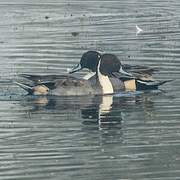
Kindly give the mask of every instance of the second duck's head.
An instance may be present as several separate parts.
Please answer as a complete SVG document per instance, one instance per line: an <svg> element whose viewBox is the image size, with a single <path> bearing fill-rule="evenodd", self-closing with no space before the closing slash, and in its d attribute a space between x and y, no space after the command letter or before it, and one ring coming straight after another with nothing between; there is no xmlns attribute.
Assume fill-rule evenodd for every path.
<svg viewBox="0 0 180 180"><path fill-rule="evenodd" d="M87 51L89 52L85 52L82 56L79 64L74 67L69 73L73 73L81 70L85 68L91 70L93 72L97 72L98 68L99 68L99 71L104 75L111 75L113 71L114 72L119 72L120 68L121 68L121 64L119 60L115 55L111 54L105 54L101 55L99 52L95 51ZM99 66L98 65L99 63Z"/></svg>
<svg viewBox="0 0 180 180"><path fill-rule="evenodd" d="M115 55L111 54L103 54L101 57L101 58L99 62L100 63L99 66L99 70L101 73L102 74L107 76L111 76L113 72L119 72L119 71L121 67L121 63L120 61Z"/></svg>

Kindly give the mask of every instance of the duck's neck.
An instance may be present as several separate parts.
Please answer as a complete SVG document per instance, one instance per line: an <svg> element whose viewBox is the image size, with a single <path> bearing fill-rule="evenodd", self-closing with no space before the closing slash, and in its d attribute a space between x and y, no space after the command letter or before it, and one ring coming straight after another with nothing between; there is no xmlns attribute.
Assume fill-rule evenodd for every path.
<svg viewBox="0 0 180 180"><path fill-rule="evenodd" d="M83 79L88 80L95 75L95 72L91 72L87 74L83 77Z"/></svg>
<svg viewBox="0 0 180 180"><path fill-rule="evenodd" d="M100 84L102 88L103 94L111 94L115 91L113 91L113 87L111 82L108 76L103 75L100 71L100 69L101 59L98 64L97 71L98 79Z"/></svg>

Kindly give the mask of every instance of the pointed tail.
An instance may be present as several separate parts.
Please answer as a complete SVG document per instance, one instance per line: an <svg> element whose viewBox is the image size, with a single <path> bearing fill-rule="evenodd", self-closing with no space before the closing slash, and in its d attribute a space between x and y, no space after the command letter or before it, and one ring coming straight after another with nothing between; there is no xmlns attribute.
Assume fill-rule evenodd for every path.
<svg viewBox="0 0 180 180"><path fill-rule="evenodd" d="M13 82L16 84L26 91L29 93L27 94L32 94L33 92L33 88L30 86L26 84L17 82Z"/></svg>
<svg viewBox="0 0 180 180"><path fill-rule="evenodd" d="M162 85L168 82L174 81L172 79L170 80L160 81L158 85Z"/></svg>

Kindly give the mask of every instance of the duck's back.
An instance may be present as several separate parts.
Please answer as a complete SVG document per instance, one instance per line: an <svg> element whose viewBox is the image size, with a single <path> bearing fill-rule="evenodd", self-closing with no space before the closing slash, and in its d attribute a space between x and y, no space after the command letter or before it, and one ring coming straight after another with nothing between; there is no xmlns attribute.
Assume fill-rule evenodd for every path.
<svg viewBox="0 0 180 180"><path fill-rule="evenodd" d="M68 78L64 79L58 79L54 81L54 86L51 90L50 92L52 95L65 96L70 96L87 95L96 94L100 94L100 88L94 85L94 82L91 80L78 79L72 78Z"/></svg>

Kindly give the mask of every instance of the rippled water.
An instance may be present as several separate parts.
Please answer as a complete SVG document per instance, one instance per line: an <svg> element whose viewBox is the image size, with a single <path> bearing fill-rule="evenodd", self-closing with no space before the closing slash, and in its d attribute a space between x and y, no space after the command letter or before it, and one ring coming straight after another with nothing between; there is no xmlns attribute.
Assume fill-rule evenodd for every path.
<svg viewBox="0 0 180 180"><path fill-rule="evenodd" d="M0 0L0 7L0 121L0 179L44 179L95 179L116 179L120 180L149 179L171 180L180 178L180 158L179 154L180 142L180 83L179 79L180 73L179 59L180 55L180 25L179 0L162 1L148 0L96 1L83 1L71 0L67 1L47 0L32 1L22 0ZM71 67L78 62L83 52L92 49L115 53L124 63L148 65L152 67L160 67L161 71L154 76L158 79L173 79L174 81L160 87L164 91L152 92L126 92L117 94L113 96L59 97L39 97L25 96L25 92L12 83L19 73L46 74L66 74L66 69ZM142 33L136 34L136 24L143 29Z"/></svg>

